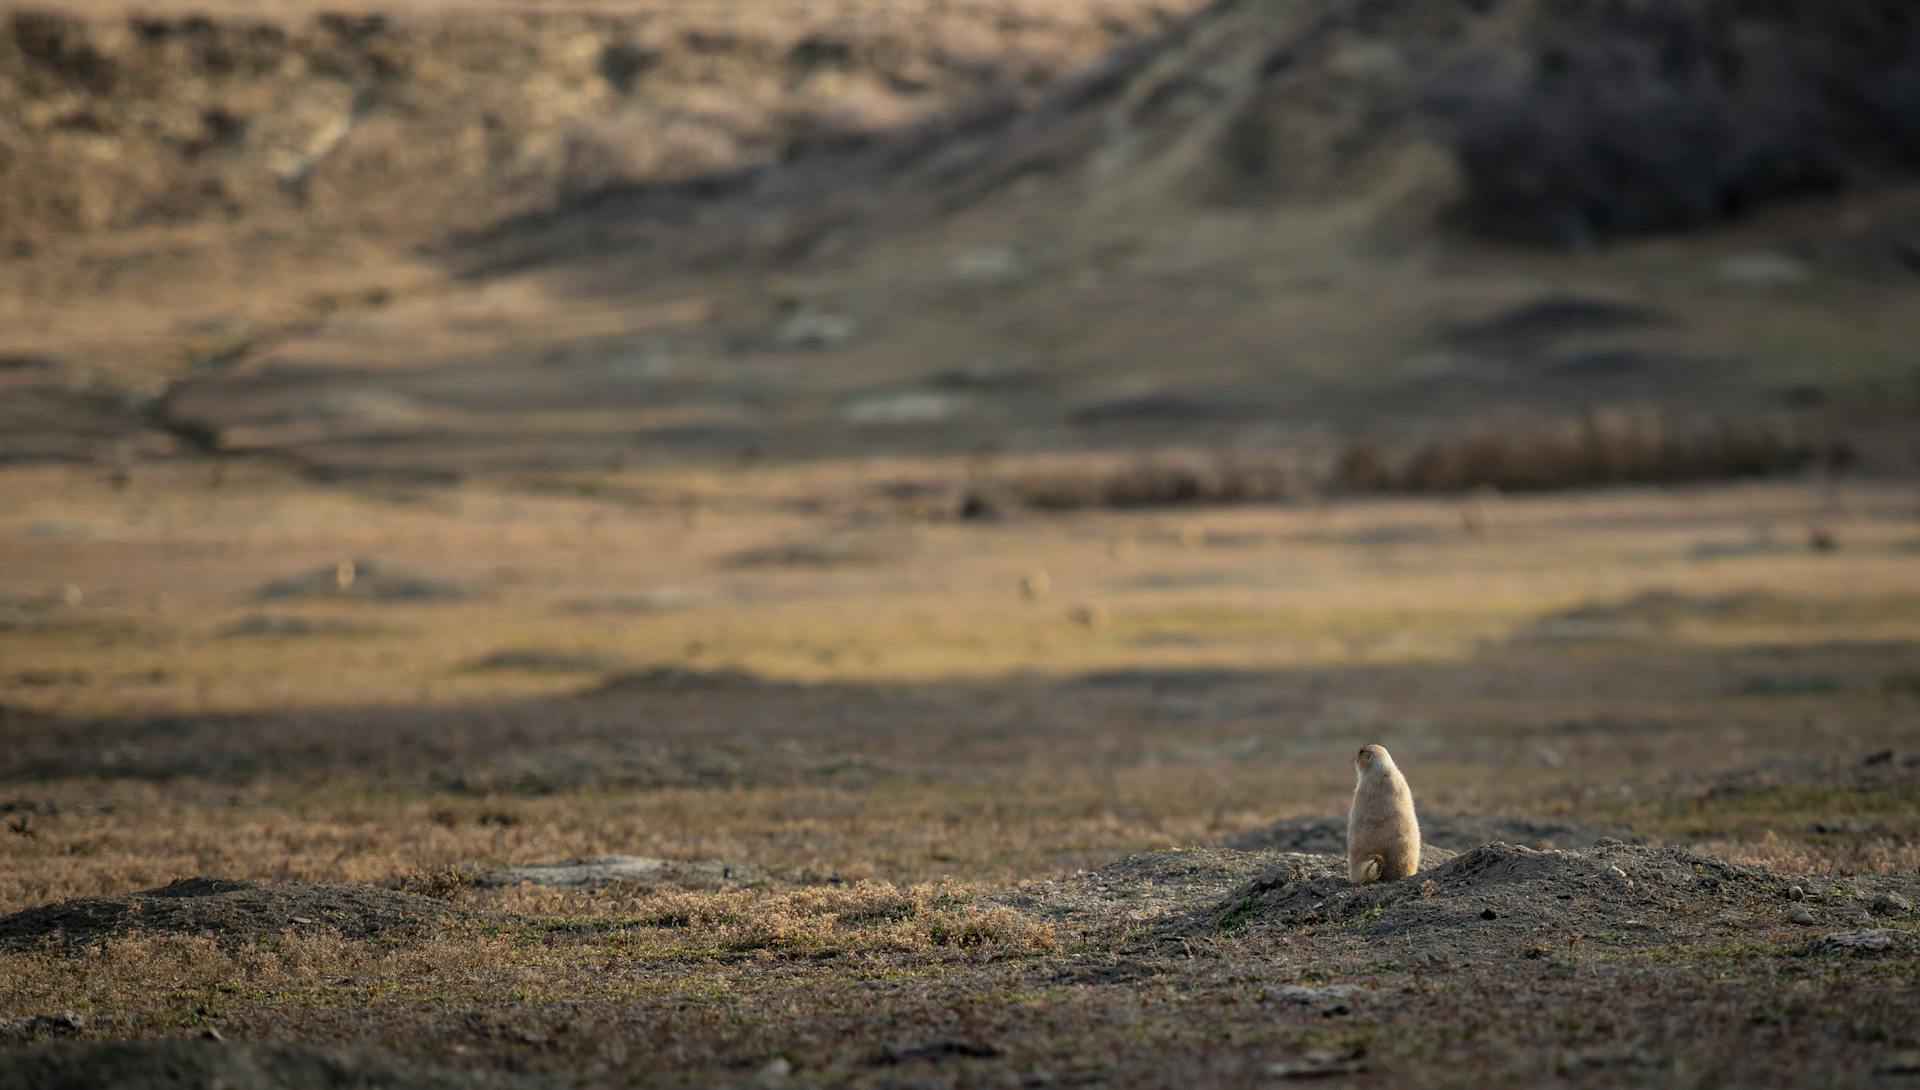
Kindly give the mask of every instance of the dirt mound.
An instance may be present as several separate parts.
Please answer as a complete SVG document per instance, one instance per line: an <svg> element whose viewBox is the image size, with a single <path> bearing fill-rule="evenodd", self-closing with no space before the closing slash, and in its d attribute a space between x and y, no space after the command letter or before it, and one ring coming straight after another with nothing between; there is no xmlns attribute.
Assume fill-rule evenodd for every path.
<svg viewBox="0 0 1920 1090"><path fill-rule="evenodd" d="M1345 867L1332 857L1292 853L1175 849L1130 856L1093 870L1023 885L997 895L992 899L1020 911L1083 922L1132 921L1161 921L1179 917L1196 907L1269 874L1278 866L1315 868L1330 874Z"/></svg>
<svg viewBox="0 0 1920 1090"><path fill-rule="evenodd" d="M27 949L48 941L81 943L132 931L211 935L236 941L293 930L319 930L358 940L398 928L446 922L460 912L441 903L400 892L364 887L321 884L270 885L211 878L188 878L152 889L115 897L79 899L31 908L0 918L0 949Z"/></svg>
<svg viewBox="0 0 1920 1090"><path fill-rule="evenodd" d="M1604 837L1621 835L1619 831L1578 823L1510 816L1457 814L1439 815L1419 814L1424 849L1438 848L1458 852L1495 840L1540 849L1587 846ZM1346 851L1346 815L1281 819L1266 827L1226 837L1219 846L1244 850L1271 849L1294 852L1342 854ZM1430 865L1439 861L1429 850L1424 861Z"/></svg>
<svg viewBox="0 0 1920 1090"><path fill-rule="evenodd" d="M1243 936L1258 931L1298 931L1407 946L1432 965L1486 956L1494 951L1533 957L1574 940L1617 946L1643 946L1723 938L1729 929L1782 931L1806 954L1875 955L1906 950L1920 881L1910 876L1873 876L1833 879L1780 876L1758 867L1736 865L1676 848L1651 848L1603 838L1587 850L1538 850L1496 841L1458 853L1436 848L1425 869L1407 880L1358 886L1349 881L1343 855L1316 852L1185 849L1143 854L1058 879L1021 885L991 898L1021 913L1088 930L1122 927L1149 946L1198 938Z"/></svg>
<svg viewBox="0 0 1920 1090"><path fill-rule="evenodd" d="M1823 884L1803 879L1802 894L1819 900L1816 908L1788 900L1791 881L1757 867L1734 865L1673 847L1651 848L1604 838L1588 851L1538 850L1497 842L1483 845L1402 881L1356 887L1324 857L1286 858L1269 875L1248 883L1193 917L1192 929L1216 934L1251 927L1300 927L1339 922L1369 937L1432 939L1438 948L1461 949L1604 934L1611 943L1634 946L1662 943L1709 926L1868 922L1876 904L1896 913L1919 883L1908 877L1863 877ZM1807 918L1792 920L1795 905Z"/></svg>
<svg viewBox="0 0 1920 1090"><path fill-rule="evenodd" d="M248 1087L260 1090L375 1090L386 1087L436 1089L534 1086L531 1081L480 1072L451 1072L423 1069L371 1050L323 1048L291 1043L249 1044L211 1041L153 1040L52 1045L0 1053L0 1086L8 1090L132 1090L159 1087Z"/></svg>

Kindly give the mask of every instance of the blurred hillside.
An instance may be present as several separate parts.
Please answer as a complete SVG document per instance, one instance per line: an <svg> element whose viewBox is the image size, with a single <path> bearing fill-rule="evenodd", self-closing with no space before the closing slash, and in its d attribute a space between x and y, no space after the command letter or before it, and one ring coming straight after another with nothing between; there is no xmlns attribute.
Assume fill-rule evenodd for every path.
<svg viewBox="0 0 1920 1090"><path fill-rule="evenodd" d="M1920 15L1899 2L1463 3L1124 0L1041 3L823 2L424 6L377 17L285 8L192 14L99 5L10 15L0 45L0 281L6 457L128 461L150 456L263 455L323 476L601 475L887 454L923 460L936 482L979 473L981 455L1063 457L1196 448L1253 464L1171 490L1270 496L1299 478L1356 487L1465 487L1790 471L1826 464L1908 472L1920 317ZM1574 468L1535 480L1542 451Z"/></svg>
<svg viewBox="0 0 1920 1090"><path fill-rule="evenodd" d="M0 241L21 255L70 235L292 211L339 228L395 232L416 241L530 212L550 211L615 186L690 183L773 166L825 149L847 146L977 101L1030 102L1051 84L1131 36L1155 33L1182 6L1172 0L1106 0L1055 5L992 3L954 7L827 0L795 5L655 2L584 10L554 5L402 5L392 13L351 13L284 3L208 16L198 7L14 11L0 40L0 103L8 120L0 138Z"/></svg>

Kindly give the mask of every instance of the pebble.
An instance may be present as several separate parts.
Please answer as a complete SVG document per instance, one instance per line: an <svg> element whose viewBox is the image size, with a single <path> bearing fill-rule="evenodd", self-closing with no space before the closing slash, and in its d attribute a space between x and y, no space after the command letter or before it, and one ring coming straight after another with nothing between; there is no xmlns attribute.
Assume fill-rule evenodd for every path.
<svg viewBox="0 0 1920 1090"><path fill-rule="evenodd" d="M1795 904L1788 909L1787 917L1791 922L1802 925L1809 925L1815 922L1812 912L1803 905Z"/></svg>
<svg viewBox="0 0 1920 1090"><path fill-rule="evenodd" d="M1805 899L1805 890L1800 886L1796 884L1790 886L1787 891L1787 895L1790 900L1797 902Z"/></svg>

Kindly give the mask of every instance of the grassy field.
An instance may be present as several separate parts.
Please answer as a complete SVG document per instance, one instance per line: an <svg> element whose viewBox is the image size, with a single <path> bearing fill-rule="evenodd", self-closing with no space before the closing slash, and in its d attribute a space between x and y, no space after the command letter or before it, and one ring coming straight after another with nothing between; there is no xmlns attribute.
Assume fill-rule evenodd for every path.
<svg viewBox="0 0 1920 1090"><path fill-rule="evenodd" d="M0 1021L16 1039L224 1036L214 1063L273 1063L241 1041L353 1044L342 1063L380 1084L384 1062L563 1085L1246 1083L1301 1073L1439 1084L1854 1082L1914 1047L1916 869L1920 869L1920 597L1913 582L1920 532L1908 487L1797 484L1526 499L1355 502L957 520L886 513L859 471L771 470L622 484L622 499L481 486L426 492L311 488L253 469L211 487L206 468L148 469L119 484L73 469L7 473L2 801L12 830L0 843ZM1430 880L1342 910L1332 853L1358 744L1383 741L1409 773L1428 829ZM504 868L611 856L670 862L561 885ZM1894 937L1874 953L1824 952L1824 936L1868 926ZM211 884L131 899L128 892L199 875L267 886ZM1578 851L1539 855L1475 856L1493 839ZM1701 1028L1685 1045L1664 1034L1676 1018ZM1620 905L1592 888L1618 870Z"/></svg>

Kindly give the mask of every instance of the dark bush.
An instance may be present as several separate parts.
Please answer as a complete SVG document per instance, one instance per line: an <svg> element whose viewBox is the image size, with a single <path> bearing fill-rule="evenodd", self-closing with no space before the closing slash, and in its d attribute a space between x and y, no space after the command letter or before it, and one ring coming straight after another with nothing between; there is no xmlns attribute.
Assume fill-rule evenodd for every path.
<svg viewBox="0 0 1920 1090"><path fill-rule="evenodd" d="M1537 491L1623 484L1665 484L1784 475L1803 471L1820 460L1821 448L1791 424L1760 419L1726 419L1687 424L1650 412L1622 409L1595 409L1576 418L1473 428L1453 437L1417 444L1398 458L1385 457L1370 441L1355 441L1336 461L1329 485L1333 490L1351 493L1457 493L1485 487L1511 491Z"/></svg>
<svg viewBox="0 0 1920 1090"><path fill-rule="evenodd" d="M1496 58L1435 83L1429 102L1445 122L1468 186L1462 211L1469 227L1515 241L1578 244L1614 236L1695 228L1729 220L1769 202L1818 194L1920 168L1920 5L1910 0L1542 0L1520 58Z"/></svg>

